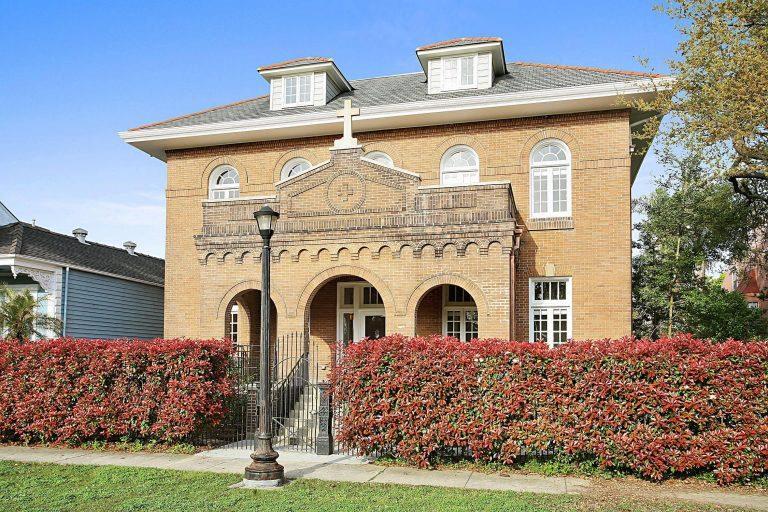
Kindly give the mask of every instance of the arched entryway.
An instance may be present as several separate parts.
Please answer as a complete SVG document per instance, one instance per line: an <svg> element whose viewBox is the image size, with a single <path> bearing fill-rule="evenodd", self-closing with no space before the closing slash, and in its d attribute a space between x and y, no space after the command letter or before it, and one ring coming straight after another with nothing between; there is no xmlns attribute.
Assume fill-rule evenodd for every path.
<svg viewBox="0 0 768 512"><path fill-rule="evenodd" d="M471 293L461 286L453 284L439 284L426 291L418 301L415 311L415 332L416 336L440 335L451 336L463 341L468 341L478 338L479 328L479 319L477 303Z"/></svg>
<svg viewBox="0 0 768 512"><path fill-rule="evenodd" d="M340 275L327 280L317 288L307 308L306 320L311 337L332 346L338 341L346 343L355 342L365 338L375 339L384 336L387 331L387 308L381 291L369 281L354 275Z"/></svg>
<svg viewBox="0 0 768 512"><path fill-rule="evenodd" d="M224 326L225 336L240 345L247 346L258 346L260 341L261 323L261 290L249 289L240 292L231 299L226 308L226 313L224 319ZM270 299L270 338L275 339L278 330L278 320L277 309L274 302Z"/></svg>

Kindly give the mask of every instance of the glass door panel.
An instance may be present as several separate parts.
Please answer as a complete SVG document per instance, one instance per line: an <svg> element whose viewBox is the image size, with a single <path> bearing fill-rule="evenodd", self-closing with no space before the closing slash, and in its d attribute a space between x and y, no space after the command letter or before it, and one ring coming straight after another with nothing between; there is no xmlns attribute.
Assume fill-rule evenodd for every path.
<svg viewBox="0 0 768 512"><path fill-rule="evenodd" d="M362 337L373 339L377 339L385 335L385 317L382 315L366 315L364 323L364 334Z"/></svg>

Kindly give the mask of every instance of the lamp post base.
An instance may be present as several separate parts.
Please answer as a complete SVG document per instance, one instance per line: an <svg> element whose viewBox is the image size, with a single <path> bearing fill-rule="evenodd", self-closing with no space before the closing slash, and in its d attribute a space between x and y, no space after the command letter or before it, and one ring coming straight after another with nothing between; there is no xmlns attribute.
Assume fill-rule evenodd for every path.
<svg viewBox="0 0 768 512"><path fill-rule="evenodd" d="M256 450L251 456L252 461L250 465L245 468L244 477L244 483L254 482L254 486L260 487L279 486L284 482L284 470L283 466L276 462L279 455L271 446L271 436L260 434L257 438L257 445Z"/></svg>
<svg viewBox="0 0 768 512"><path fill-rule="evenodd" d="M282 480L253 480L243 479L242 481L237 483L229 487L232 489L277 489L281 487L285 482Z"/></svg>
<svg viewBox="0 0 768 512"><path fill-rule="evenodd" d="M274 461L267 463L253 461L254 462L245 468L244 477L244 482L279 482L273 485L280 485L284 480L284 467Z"/></svg>

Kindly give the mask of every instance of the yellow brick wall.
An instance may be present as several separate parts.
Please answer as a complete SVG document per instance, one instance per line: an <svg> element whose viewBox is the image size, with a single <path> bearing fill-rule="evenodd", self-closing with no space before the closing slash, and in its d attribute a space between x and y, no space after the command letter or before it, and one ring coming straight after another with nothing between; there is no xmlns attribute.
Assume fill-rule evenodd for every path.
<svg viewBox="0 0 768 512"><path fill-rule="evenodd" d="M625 110L416 128L355 134L366 152L380 149L392 156L396 166L421 174L421 185L438 185L440 160L445 151L456 144L470 145L479 155L481 181L509 180L524 229L517 276L515 325L518 339L528 339L528 278L542 275L554 265L554 276L573 276L573 336L577 339L622 336L630 333L630 273L631 243L629 117ZM334 136L171 151L168 156L165 336L224 336L227 302L240 291L259 287L260 273L258 251L212 256L204 266L193 238L201 232L203 204L211 171L222 162L234 165L241 174L241 196L273 195L284 162L301 155L314 165L329 159ZM480 336L509 337L509 252L498 243L485 248L471 246L462 257L451 247L441 255L428 248L417 258L407 250L356 250L352 240L339 239L339 248L349 241L351 250L334 254L311 247L304 253L293 248L273 264L273 289L280 331L303 330L307 311L299 309L302 299L326 281L346 274L380 280L388 290L387 331L414 333L415 321L407 307L422 282L464 284L456 275L470 282L482 297L486 314L480 318ZM552 137L566 141L572 153L573 228L548 230L529 219L529 152L537 142Z"/></svg>

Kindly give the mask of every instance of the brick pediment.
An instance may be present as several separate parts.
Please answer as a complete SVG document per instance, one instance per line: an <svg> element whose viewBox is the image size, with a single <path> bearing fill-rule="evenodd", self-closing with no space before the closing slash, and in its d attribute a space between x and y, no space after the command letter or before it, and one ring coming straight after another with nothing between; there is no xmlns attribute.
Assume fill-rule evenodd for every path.
<svg viewBox="0 0 768 512"><path fill-rule="evenodd" d="M421 180L417 174L381 165L362 157L362 149L331 150L332 157L330 161L296 177L278 184L278 198L282 218L294 218L351 215L365 215L404 212L413 207L415 195Z"/></svg>

